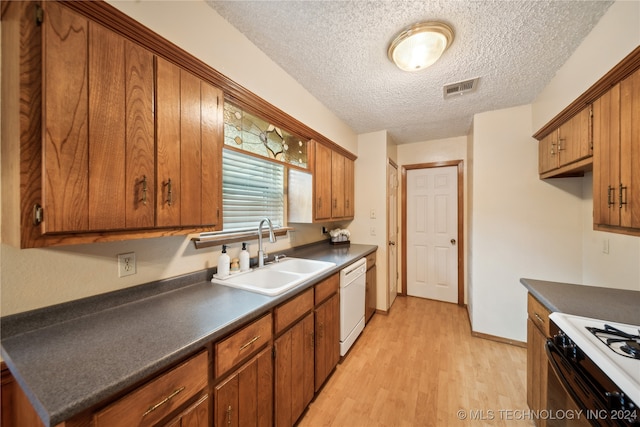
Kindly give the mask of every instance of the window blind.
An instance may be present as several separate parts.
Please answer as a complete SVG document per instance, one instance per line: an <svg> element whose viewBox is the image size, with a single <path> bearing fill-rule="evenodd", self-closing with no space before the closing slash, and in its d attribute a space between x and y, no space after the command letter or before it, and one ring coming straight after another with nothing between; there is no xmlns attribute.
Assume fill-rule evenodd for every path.
<svg viewBox="0 0 640 427"><path fill-rule="evenodd" d="M271 221L274 227L280 227L284 225L284 167L279 164L247 155L231 150L223 149L223 231L237 231L257 228L260 221L267 216Z"/></svg>

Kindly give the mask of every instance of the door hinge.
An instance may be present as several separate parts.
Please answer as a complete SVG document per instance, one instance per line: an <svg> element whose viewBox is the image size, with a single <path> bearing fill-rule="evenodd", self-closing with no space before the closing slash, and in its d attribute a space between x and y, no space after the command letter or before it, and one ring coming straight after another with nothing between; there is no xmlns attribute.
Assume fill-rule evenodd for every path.
<svg viewBox="0 0 640 427"><path fill-rule="evenodd" d="M35 21L37 25L38 26L39 26L43 23L44 17L44 12L43 8L39 5L36 5L35 12Z"/></svg>
<svg viewBox="0 0 640 427"><path fill-rule="evenodd" d="M42 223L44 214L43 209L40 204L35 204L33 208L33 225L36 226L41 224Z"/></svg>
<svg viewBox="0 0 640 427"><path fill-rule="evenodd" d="M272 356L274 360L276 357L276 348L274 345L272 348Z"/></svg>

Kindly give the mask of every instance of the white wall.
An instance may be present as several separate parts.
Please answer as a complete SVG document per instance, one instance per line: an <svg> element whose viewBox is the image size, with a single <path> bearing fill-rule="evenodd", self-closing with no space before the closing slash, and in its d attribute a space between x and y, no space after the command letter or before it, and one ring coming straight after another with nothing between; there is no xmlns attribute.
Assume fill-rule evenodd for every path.
<svg viewBox="0 0 640 427"><path fill-rule="evenodd" d="M537 143L531 136L531 105L474 115L473 144L473 186L471 220L472 225L471 250L473 256L470 274L472 283L473 331L520 341L526 341L526 290L518 281L523 277L570 282L580 282L582 265L581 249L582 243L581 235L582 225L581 182L574 179L561 179L548 182L539 180L537 168Z"/></svg>
<svg viewBox="0 0 640 427"><path fill-rule="evenodd" d="M534 131L540 128L586 90L640 44L640 2L617 1L610 8L597 25L532 104ZM593 231L592 220L593 205L592 190L592 175L589 174L583 178L578 178L583 184L582 213L582 247L583 267L581 283L592 285L616 288L640 290L640 238L611 233ZM609 242L609 254L603 253L602 249L605 239Z"/></svg>
<svg viewBox="0 0 640 427"><path fill-rule="evenodd" d="M0 315L7 315L107 292L203 269L215 265L220 251L219 247L196 250L188 237L166 237L121 242L79 245L58 248L21 250L3 243L0 247ZM279 108L352 152L357 153L357 136L332 113L202 1L143 1L111 2L121 10ZM288 238L279 238L278 243L268 246L267 251L283 250L292 246L323 239L320 230L321 225L296 226L297 231ZM116 254L135 251L137 260L137 274L124 278L117 278ZM250 243L252 257L257 251L257 242ZM240 249L237 243L232 250L231 255ZM3 165L3 174L10 169Z"/></svg>
<svg viewBox="0 0 640 427"><path fill-rule="evenodd" d="M387 310L386 288L387 284L387 253L386 230L387 220L386 209L386 174L388 137L386 131L358 135L358 157L355 163L355 217L349 226L352 241L364 244L372 244L378 246L376 261L377 275L377 308L381 310ZM375 213L375 219L370 218L372 209ZM373 227L375 235L371 232Z"/></svg>

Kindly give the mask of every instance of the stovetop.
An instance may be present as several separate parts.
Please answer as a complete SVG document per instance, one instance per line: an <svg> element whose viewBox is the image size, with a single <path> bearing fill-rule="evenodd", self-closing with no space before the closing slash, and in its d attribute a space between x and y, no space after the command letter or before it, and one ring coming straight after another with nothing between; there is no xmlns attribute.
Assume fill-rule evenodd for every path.
<svg viewBox="0 0 640 427"><path fill-rule="evenodd" d="M640 326L624 324L554 312L550 315L550 319L620 388L633 402L640 405L640 359L636 359L623 347L628 346L634 347L637 343L636 338L639 333Z"/></svg>

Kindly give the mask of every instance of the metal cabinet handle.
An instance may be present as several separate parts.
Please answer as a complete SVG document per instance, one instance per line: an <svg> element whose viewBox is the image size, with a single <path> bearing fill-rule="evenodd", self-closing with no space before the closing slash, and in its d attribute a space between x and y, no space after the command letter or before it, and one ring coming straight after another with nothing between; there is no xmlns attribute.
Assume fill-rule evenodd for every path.
<svg viewBox="0 0 640 427"><path fill-rule="evenodd" d="M144 175L142 181L142 197L141 202L142 200L143 205L147 206L147 179L146 175Z"/></svg>
<svg viewBox="0 0 640 427"><path fill-rule="evenodd" d="M174 391L168 396L161 401L150 407L149 408L142 416L143 417L144 417L157 409L167 403L173 398L183 391L184 389L185 391L185 386L180 387L182 388L177 389Z"/></svg>
<svg viewBox="0 0 640 427"><path fill-rule="evenodd" d="M536 313L534 313L534 315L536 318L540 323L544 323L544 320Z"/></svg>
<svg viewBox="0 0 640 427"><path fill-rule="evenodd" d="M608 207L609 207L613 206L615 202L614 203L615 193L615 189L610 185L608 186L607 195L607 203Z"/></svg>
<svg viewBox="0 0 640 427"><path fill-rule="evenodd" d="M171 206L173 202L172 191L172 181L170 177L166 185L167 187L167 203L170 207Z"/></svg>
<svg viewBox="0 0 640 427"><path fill-rule="evenodd" d="M248 342L241 346L239 350L241 351L248 347L261 338L259 337L261 336L256 336L253 338Z"/></svg>
<svg viewBox="0 0 640 427"><path fill-rule="evenodd" d="M227 425L230 426L231 426L232 423L231 418L232 411L232 407L233 406L229 405L226 411L227 413Z"/></svg>
<svg viewBox="0 0 640 427"><path fill-rule="evenodd" d="M619 208L622 209L623 205L625 205L627 204L626 199L626 193L627 187L620 183L619 188ZM624 202L623 199L623 191L624 193Z"/></svg>

